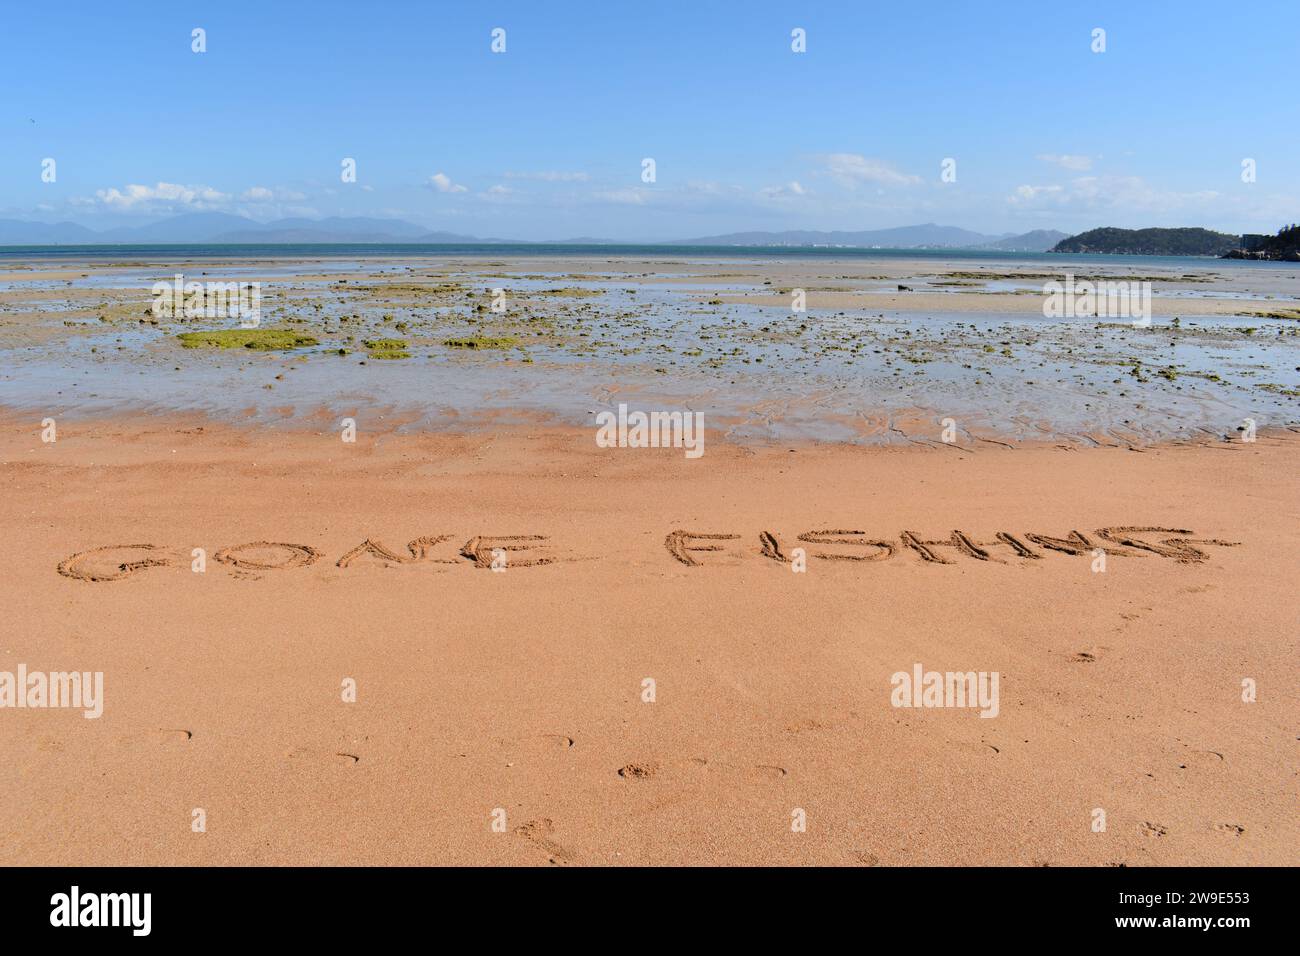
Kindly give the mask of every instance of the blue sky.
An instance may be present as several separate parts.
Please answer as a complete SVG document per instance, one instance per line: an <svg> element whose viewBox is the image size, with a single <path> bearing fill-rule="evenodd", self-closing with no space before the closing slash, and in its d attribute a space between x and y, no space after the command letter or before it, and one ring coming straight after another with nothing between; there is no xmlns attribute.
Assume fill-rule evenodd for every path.
<svg viewBox="0 0 1300 956"><path fill-rule="evenodd" d="M1271 231L1300 217L1300 111L1296 98L1300 3L1288 0L1249 3L918 0L914 2L459 2L173 3L9 4L0 36L0 217L80 222L93 228L142 223L180 212L216 210L254 217L357 215L404 218L434 229L508 238L677 238L751 229L870 229L932 221L991 233L1100 226L1203 225L1230 231ZM341 161L356 159L357 182L340 181ZM191 30L206 30L207 53L192 52ZM806 30L807 53L790 50L794 28ZM956 182L941 182L943 159L956 159ZM506 52L492 53L492 29L505 29ZM1106 52L1091 52L1093 28L1105 29ZM642 182L642 159L655 159L656 182ZM1256 163L1256 182L1242 183L1242 160ZM41 181L45 158L55 159L55 182Z"/></svg>

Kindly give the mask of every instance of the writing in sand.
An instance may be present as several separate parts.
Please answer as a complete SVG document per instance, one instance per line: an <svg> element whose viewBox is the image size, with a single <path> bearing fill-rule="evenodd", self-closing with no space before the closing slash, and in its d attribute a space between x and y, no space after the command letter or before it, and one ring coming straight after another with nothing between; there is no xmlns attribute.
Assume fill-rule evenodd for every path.
<svg viewBox="0 0 1300 956"><path fill-rule="evenodd" d="M1128 525L1062 533L997 531L980 539L960 529L937 535L905 530L893 537L846 529L813 530L786 538L767 530L751 535L673 529L663 541L668 555L680 564L694 569L711 563L707 556L718 552L760 558L797 568L809 559L844 562L914 561L920 566L950 565L967 559L995 563L1040 560L1051 554L1086 557L1103 564L1107 557L1157 557L1192 565L1209 559L1208 547L1233 547L1240 543L1196 535L1191 529ZM446 565L493 570L539 567L569 561L599 559L563 554L549 535L474 535L463 541L457 534L422 535L406 542L404 552L369 537L333 561L341 570L363 562L382 566L419 564ZM146 544L104 545L75 553L57 565L60 575L87 582L119 581L148 569L190 566L195 572L206 569L206 550ZM306 544L262 540L220 548L213 556L215 562L241 576L308 568L325 558L324 552Z"/></svg>

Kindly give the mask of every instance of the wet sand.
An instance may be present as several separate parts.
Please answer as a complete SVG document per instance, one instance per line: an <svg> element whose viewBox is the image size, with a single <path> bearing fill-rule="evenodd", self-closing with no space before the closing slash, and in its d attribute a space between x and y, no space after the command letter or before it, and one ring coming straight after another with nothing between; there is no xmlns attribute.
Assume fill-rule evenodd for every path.
<svg viewBox="0 0 1300 956"><path fill-rule="evenodd" d="M380 409L419 428L460 429L545 417L559 424L589 425L595 413L622 403L696 410L736 440L934 441L950 418L967 440L1058 441L1085 446L1232 436L1248 419L1263 428L1300 423L1300 276L1292 269L1209 262L1169 267L942 260L538 259L223 261L87 264L77 273L62 262L7 269L0 284L0 405L51 415L182 411L254 419L266 425ZM150 286L178 272L194 281L262 281L263 326L308 336L315 344L283 351L182 348L179 334L234 326L231 319L159 318L150 313ZM1107 316L1054 321L1043 318L1044 281L1067 273L1152 282L1154 318L1149 328ZM366 342L401 342L402 349L376 353ZM795 289L804 290L807 312L791 310Z"/></svg>

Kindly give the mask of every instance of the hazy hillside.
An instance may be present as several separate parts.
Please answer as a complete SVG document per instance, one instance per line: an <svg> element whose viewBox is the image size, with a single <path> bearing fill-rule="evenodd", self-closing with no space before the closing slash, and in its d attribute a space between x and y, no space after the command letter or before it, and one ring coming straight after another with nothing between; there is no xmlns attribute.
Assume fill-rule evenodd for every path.
<svg viewBox="0 0 1300 956"><path fill-rule="evenodd" d="M1008 237L1004 235L988 235L956 227L929 224L862 231L831 231L793 230L777 232L761 231L740 232L672 241L676 245L809 246L826 246L900 248L936 247L941 248L973 248Z"/></svg>
<svg viewBox="0 0 1300 956"><path fill-rule="evenodd" d="M7 219L0 219L0 245L33 245L71 243L90 243L101 241L98 233L70 222L50 224Z"/></svg>
<svg viewBox="0 0 1300 956"><path fill-rule="evenodd" d="M181 215L137 226L119 227L98 231L68 222L55 224L13 220L0 220L0 245L86 244L225 243L335 243L468 242L490 241L446 232L430 232L427 227L401 220L363 217L332 217L318 220L291 218L262 223L244 217L223 213L206 212Z"/></svg>
<svg viewBox="0 0 1300 956"><path fill-rule="evenodd" d="M1069 238L1068 234L1055 230L1035 230L1024 234L997 240L980 246L981 249L1013 252L1048 252L1057 244L1063 240Z"/></svg>
<svg viewBox="0 0 1300 956"><path fill-rule="evenodd" d="M262 222L226 213L206 212L186 214L137 226L119 227L97 231L71 223L50 224L0 219L0 244L97 244L212 243L490 243L518 241L486 238L434 230L403 220L360 217L332 217L318 220L291 218ZM674 241L667 244L783 246L824 246L914 248L976 248L992 242L1014 242L1016 237L984 234L954 227L926 225L857 232L792 231L784 232L748 232ZM618 244L610 239L582 238L566 242L585 244Z"/></svg>
<svg viewBox="0 0 1300 956"><path fill-rule="evenodd" d="M1110 227L1104 227L1085 232L1061 241L1050 251L1061 253L1093 253L1155 255L1220 256L1240 246L1240 237L1200 228L1151 228L1135 230Z"/></svg>

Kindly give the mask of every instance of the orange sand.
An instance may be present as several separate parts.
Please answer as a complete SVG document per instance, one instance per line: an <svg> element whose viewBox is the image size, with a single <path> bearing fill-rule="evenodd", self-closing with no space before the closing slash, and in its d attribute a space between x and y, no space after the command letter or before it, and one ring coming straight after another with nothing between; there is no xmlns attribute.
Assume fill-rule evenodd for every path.
<svg viewBox="0 0 1300 956"><path fill-rule="evenodd" d="M92 721L71 710L0 710L0 862L7 864L1277 864L1294 863L1300 832L1295 811L1300 438L1150 449L735 447L714 439L696 462L676 450L597 449L590 430L522 429L479 436L372 434L286 432L161 419L61 421L57 444L41 444L38 422L9 412L0 418L5 616L0 668L104 671L104 716ZM1119 546L1098 574L1091 558L1031 544L1038 560L989 544L989 562L938 547L953 564L929 563L899 540L904 530L932 540L958 529L983 544L1000 531L1058 537L1115 526L1161 526L1239 545L1199 545L1200 562ZM891 707L891 673L927 669L1000 673L1000 713ZM72 567L120 579L91 581L58 574L59 563L88 548L156 544L169 565L121 571L145 552L113 553ZM801 532L859 530L896 546L885 561L827 560L869 549L796 541ZM257 571L285 553L222 549L257 541L305 544L320 554L308 567ZM498 574L459 554L477 535L487 564L502 535L534 535ZM679 562L664 545L672 530L739 536L693 544L722 547ZM764 554L760 533L809 555L805 574ZM369 538L403 561L363 553L337 561ZM406 542L446 536L413 561ZM206 572L191 572L191 549L206 549ZM346 678L357 681L356 703L340 699ZM1244 678L1256 681L1258 700L1242 702ZM1106 832L1092 832L1094 808L1106 810ZM207 832L192 832L193 809L205 811ZM807 832L791 832L795 810L805 811ZM655 702L642 701L644 678L655 681ZM492 830L495 809L505 810L505 833Z"/></svg>

